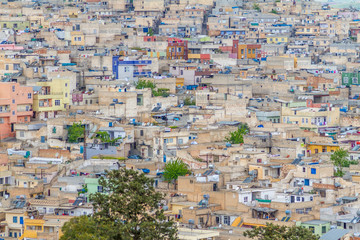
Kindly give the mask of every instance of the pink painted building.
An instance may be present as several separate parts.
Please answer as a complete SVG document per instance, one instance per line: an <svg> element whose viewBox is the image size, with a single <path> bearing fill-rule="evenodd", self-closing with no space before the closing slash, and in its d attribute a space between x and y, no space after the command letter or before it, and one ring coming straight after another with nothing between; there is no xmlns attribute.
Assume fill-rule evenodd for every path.
<svg viewBox="0 0 360 240"><path fill-rule="evenodd" d="M24 123L29 122L33 114L32 108L33 100L33 91L32 87L28 87L22 86L18 83L9 82L1 82L0 85L0 140L9 137L15 137L14 124L19 123Z"/></svg>

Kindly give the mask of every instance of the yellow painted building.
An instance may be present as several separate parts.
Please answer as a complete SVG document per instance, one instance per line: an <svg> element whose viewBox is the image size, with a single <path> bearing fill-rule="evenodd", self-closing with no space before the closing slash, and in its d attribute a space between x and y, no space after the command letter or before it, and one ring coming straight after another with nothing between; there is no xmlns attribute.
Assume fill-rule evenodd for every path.
<svg viewBox="0 0 360 240"><path fill-rule="evenodd" d="M327 144L313 143L309 143L311 144L307 144L307 151L309 156L314 155L312 154L323 153L334 152L339 149L340 149L339 145L335 144Z"/></svg>
<svg viewBox="0 0 360 240"><path fill-rule="evenodd" d="M36 118L41 119L54 118L58 111L64 111L67 109L70 102L70 89L69 85L70 81L69 79L64 79L56 78L51 81L41 82L37 82L37 86L41 87L38 92L34 92L34 99L33 110L36 114Z"/></svg>
<svg viewBox="0 0 360 240"><path fill-rule="evenodd" d="M270 44L286 43L288 42L288 37L284 36L267 36L267 43Z"/></svg>
<svg viewBox="0 0 360 240"><path fill-rule="evenodd" d="M19 72L21 61L21 60L13 58L13 57L6 55L5 56L5 51L0 51L0 77L7 76L11 75L11 74Z"/></svg>
<svg viewBox="0 0 360 240"><path fill-rule="evenodd" d="M261 50L261 45L259 44L239 44L238 47L238 59L255 59L259 58L260 48Z"/></svg>
<svg viewBox="0 0 360 240"><path fill-rule="evenodd" d="M176 78L176 86L179 87L183 87L184 85L184 78Z"/></svg>
<svg viewBox="0 0 360 240"><path fill-rule="evenodd" d="M320 108L296 108L282 107L281 112L281 123L297 124L301 128L309 130L316 130L320 127L328 127L339 126L340 122L340 108L333 107L324 111L320 111Z"/></svg>
<svg viewBox="0 0 360 240"><path fill-rule="evenodd" d="M69 220L70 219L54 219L49 216L51 218L39 219L29 219L29 218L24 220L24 229L23 233L21 237L19 237L19 240L26 239L41 239L45 240L58 239L63 235L61 228L65 222Z"/></svg>
<svg viewBox="0 0 360 240"><path fill-rule="evenodd" d="M5 235L11 237L15 238L20 237L23 235L23 229L24 219L27 218L25 211L22 209L13 209L15 210L11 210L5 213L5 222L3 223L7 224L5 232Z"/></svg>
<svg viewBox="0 0 360 240"><path fill-rule="evenodd" d="M38 233L40 232L44 232L44 226L45 220L41 219L25 219L24 224L24 234L19 238L20 240L24 238L37 239L38 237Z"/></svg>
<svg viewBox="0 0 360 240"><path fill-rule="evenodd" d="M71 31L71 45L76 46L84 46L85 44L85 35L81 32L77 31L73 31L72 33Z"/></svg>
<svg viewBox="0 0 360 240"><path fill-rule="evenodd" d="M260 164L249 164L249 172L254 171L252 172L256 172L257 179L260 180L271 180L275 179L279 177L280 173L281 166L276 164L264 164L258 163Z"/></svg>

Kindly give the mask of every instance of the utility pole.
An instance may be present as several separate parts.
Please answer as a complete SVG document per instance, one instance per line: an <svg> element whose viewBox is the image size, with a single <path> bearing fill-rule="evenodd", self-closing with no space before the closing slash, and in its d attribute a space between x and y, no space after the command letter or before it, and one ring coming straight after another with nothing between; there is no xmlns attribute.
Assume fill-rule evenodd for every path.
<svg viewBox="0 0 360 240"><path fill-rule="evenodd" d="M83 149L84 147L83 152L83 157L85 161L86 159L86 125L84 125L84 142Z"/></svg>

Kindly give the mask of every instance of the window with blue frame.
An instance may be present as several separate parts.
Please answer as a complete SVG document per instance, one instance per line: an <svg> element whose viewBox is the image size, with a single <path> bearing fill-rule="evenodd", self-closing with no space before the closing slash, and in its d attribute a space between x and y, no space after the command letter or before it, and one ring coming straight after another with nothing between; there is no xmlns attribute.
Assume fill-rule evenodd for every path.
<svg viewBox="0 0 360 240"><path fill-rule="evenodd" d="M316 168L311 168L311 174L316 174Z"/></svg>
<svg viewBox="0 0 360 240"><path fill-rule="evenodd" d="M17 223L17 217L15 215L13 218L13 223Z"/></svg>

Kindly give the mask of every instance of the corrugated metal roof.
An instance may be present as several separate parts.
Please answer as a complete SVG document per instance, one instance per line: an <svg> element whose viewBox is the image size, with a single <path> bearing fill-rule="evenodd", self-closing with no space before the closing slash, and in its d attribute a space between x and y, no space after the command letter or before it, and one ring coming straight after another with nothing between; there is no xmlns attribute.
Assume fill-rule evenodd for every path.
<svg viewBox="0 0 360 240"><path fill-rule="evenodd" d="M320 236L320 240L336 240L340 239L349 232L349 230L343 229L332 229L321 237Z"/></svg>

